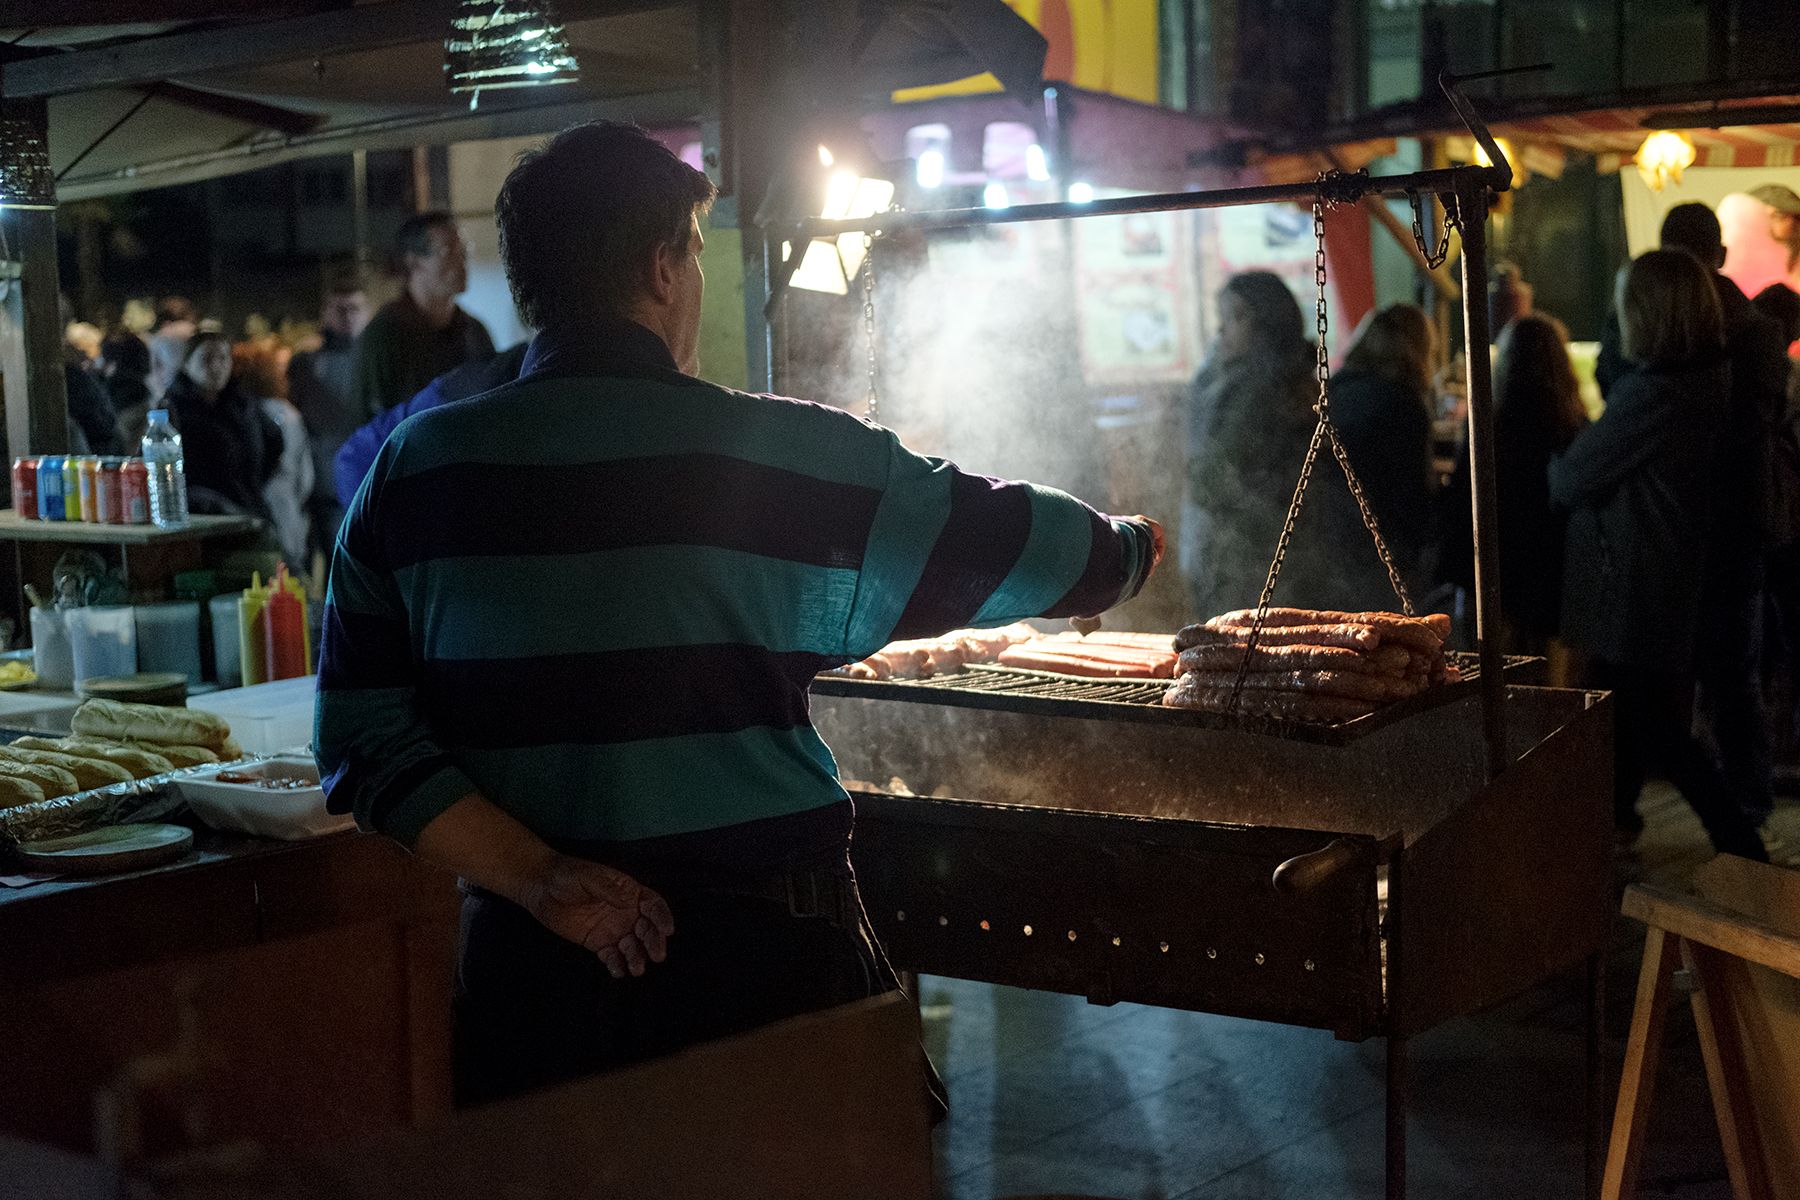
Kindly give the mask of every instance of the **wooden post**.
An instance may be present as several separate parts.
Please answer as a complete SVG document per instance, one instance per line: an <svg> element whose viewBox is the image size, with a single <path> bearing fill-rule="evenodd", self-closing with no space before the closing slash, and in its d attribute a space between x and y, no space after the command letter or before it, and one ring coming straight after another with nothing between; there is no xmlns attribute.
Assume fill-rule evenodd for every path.
<svg viewBox="0 0 1800 1200"><path fill-rule="evenodd" d="M54 212L0 208L0 230L7 252L0 257L0 375L3 379L6 420L6 457L68 451L67 400L63 366ZM46 106L44 101L5 101L4 115L34 124L40 136L46 135Z"/></svg>
<svg viewBox="0 0 1800 1200"><path fill-rule="evenodd" d="M1743 963L1720 950L1683 940L1683 957L1697 984L1690 997L1732 1191L1737 1200L1749 1200L1772 1195L1764 1167L1765 1161L1754 1117L1744 1053L1731 996L1750 994L1751 987L1743 972ZM1727 978L1733 972L1741 977L1734 981Z"/></svg>
<svg viewBox="0 0 1800 1200"><path fill-rule="evenodd" d="M1636 1195L1637 1177L1652 1106L1656 1070L1661 1053L1668 992L1678 956L1675 936L1653 925L1647 934L1633 1017L1622 1074L1602 1192L1603 1200L1629 1200Z"/></svg>

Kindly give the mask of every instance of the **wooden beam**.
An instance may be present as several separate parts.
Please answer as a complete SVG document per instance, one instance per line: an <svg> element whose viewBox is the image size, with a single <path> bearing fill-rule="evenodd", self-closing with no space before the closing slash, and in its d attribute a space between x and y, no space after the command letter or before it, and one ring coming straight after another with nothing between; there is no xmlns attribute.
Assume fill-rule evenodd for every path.
<svg viewBox="0 0 1800 1200"><path fill-rule="evenodd" d="M216 20L220 13L220 0L34 0L28 20L16 22L38 28L79 27L127 23L137 24L178 21ZM262 0L254 6L259 16L272 17L346 7L351 0Z"/></svg>
<svg viewBox="0 0 1800 1200"><path fill-rule="evenodd" d="M250 99L192 88L176 83L164 82L152 86L158 98L174 102L194 110L295 136L311 132L326 123L327 119L324 115L275 106Z"/></svg>
<svg viewBox="0 0 1800 1200"><path fill-rule="evenodd" d="M1718 904L1651 884L1637 884L1627 889L1621 908L1625 915L1676 934L1688 941L1710 947L1800 980L1800 939Z"/></svg>
<svg viewBox="0 0 1800 1200"><path fill-rule="evenodd" d="M129 87L216 70L250 67L443 39L456 0L387 0L333 11L315 12L275 19L220 24L137 39L93 49L34 57L6 65L3 88L8 97L31 98L70 94L104 88ZM630 13L669 5L651 0L571 0L558 9L565 20Z"/></svg>

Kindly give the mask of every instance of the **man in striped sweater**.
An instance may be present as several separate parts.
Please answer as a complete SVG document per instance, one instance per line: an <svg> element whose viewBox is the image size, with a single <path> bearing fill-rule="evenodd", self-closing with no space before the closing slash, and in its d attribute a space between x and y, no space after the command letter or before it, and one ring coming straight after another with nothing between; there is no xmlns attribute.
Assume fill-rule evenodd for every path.
<svg viewBox="0 0 1800 1200"><path fill-rule="evenodd" d="M1110 518L1053 489L987 479L908 450L891 432L831 407L731 391L694 378L702 283L698 219L714 197L711 183L636 127L604 123L574 127L519 161L497 201L502 258L522 318L539 330L516 383L406 420L385 443L339 534L325 616L315 742L331 806L460 875L466 892L456 1002L456 1079L461 1102L492 1099L871 994L889 985L862 923L846 856L853 812L830 752L808 721L808 684L817 671L863 658L890 641L1032 616L1092 615L1137 594L1161 553L1161 530L1150 520Z"/></svg>

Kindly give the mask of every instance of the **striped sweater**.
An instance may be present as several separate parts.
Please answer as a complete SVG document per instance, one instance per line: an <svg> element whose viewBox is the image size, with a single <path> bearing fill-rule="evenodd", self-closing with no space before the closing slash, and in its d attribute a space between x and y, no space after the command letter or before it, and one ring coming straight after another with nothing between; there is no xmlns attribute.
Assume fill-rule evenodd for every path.
<svg viewBox="0 0 1800 1200"><path fill-rule="evenodd" d="M577 343L541 334L517 383L410 418L388 439L341 528L332 565L320 661L315 741L331 808L410 845L430 820L476 790L557 847L625 866L661 861L756 872L841 859L851 814L831 753L808 721L808 686L816 671L863 658L892 640L1031 617L1097 613L1137 593L1151 567L1151 533L1142 523L1103 516L1055 489L983 478L909 450L890 432L832 407L727 390L679 373L660 338L620 321Z"/></svg>

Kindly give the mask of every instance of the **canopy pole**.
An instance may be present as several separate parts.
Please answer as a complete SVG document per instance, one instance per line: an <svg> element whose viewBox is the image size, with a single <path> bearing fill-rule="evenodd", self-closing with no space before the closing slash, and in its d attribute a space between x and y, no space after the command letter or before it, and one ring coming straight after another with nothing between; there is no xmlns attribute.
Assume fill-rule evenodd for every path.
<svg viewBox="0 0 1800 1200"><path fill-rule="evenodd" d="M1489 778L1499 775L1508 765L1498 543L1498 523L1489 315L1486 303L1488 192L1485 183L1460 186L1453 196L1460 220L1469 447L1475 569L1476 621L1480 671L1479 683Z"/></svg>

